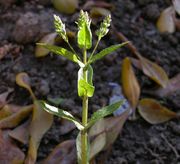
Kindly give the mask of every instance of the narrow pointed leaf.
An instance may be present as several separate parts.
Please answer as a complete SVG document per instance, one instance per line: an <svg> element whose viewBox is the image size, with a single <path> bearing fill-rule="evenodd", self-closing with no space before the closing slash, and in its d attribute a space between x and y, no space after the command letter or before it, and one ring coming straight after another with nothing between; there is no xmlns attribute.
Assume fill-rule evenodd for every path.
<svg viewBox="0 0 180 164"><path fill-rule="evenodd" d="M53 115L52 115L47 112L43 110L38 102L39 101L34 101L33 108L32 121L31 119L29 134L30 132L29 146L28 153L25 162L25 164L29 164L37 162L36 161L38 148L42 138L47 131L48 131L51 126L53 122Z"/></svg>
<svg viewBox="0 0 180 164"><path fill-rule="evenodd" d="M76 164L76 153L75 140L68 140L66 141L65 141L57 145L48 156L42 163L45 164Z"/></svg>
<svg viewBox="0 0 180 164"><path fill-rule="evenodd" d="M123 42L125 43L110 46L110 47L104 49L92 57L90 61L88 61L88 63L92 63L98 60L111 53L115 51L128 43L129 42Z"/></svg>
<svg viewBox="0 0 180 164"><path fill-rule="evenodd" d="M13 114L8 117L4 118L5 119L0 120L0 128L11 128L15 127L20 123L27 117L29 116L32 110L32 105L28 105L30 106L26 106L19 109L19 111Z"/></svg>
<svg viewBox="0 0 180 164"><path fill-rule="evenodd" d="M123 101L119 101L115 103L108 106L104 107L100 109L94 113L93 114L86 128L89 128L90 127L99 120L111 114L120 107L123 103Z"/></svg>
<svg viewBox="0 0 180 164"><path fill-rule="evenodd" d="M161 33L166 32L173 33L175 30L175 24L173 19L174 13L175 15L174 8L171 6L169 7L162 11L162 12L157 22L157 27L158 29Z"/></svg>
<svg viewBox="0 0 180 164"><path fill-rule="evenodd" d="M46 103L42 101L38 102L40 103L43 109L49 113L50 113L57 116L68 120L73 122L79 130L83 130L84 128L84 126L72 115L68 112L64 110L57 108Z"/></svg>
<svg viewBox="0 0 180 164"><path fill-rule="evenodd" d="M139 56L140 61L142 69L145 75L146 75L153 80L158 84L163 87L167 87L165 86L167 85L169 80L168 76L164 70L163 69L163 68L156 64L157 63L152 62L149 60L141 56Z"/></svg>
<svg viewBox="0 0 180 164"><path fill-rule="evenodd" d="M41 46L58 55L60 55L76 63L78 62L78 60L76 56L76 54L72 53L72 52L67 50L67 49L60 47L52 45L41 43L37 43L37 45Z"/></svg>
<svg viewBox="0 0 180 164"><path fill-rule="evenodd" d="M159 103L159 102L153 99L145 98L140 101L138 106L138 110L140 114L145 120L151 124L157 124L165 122L169 120L177 117L177 114L175 112L171 111L165 107L160 104Z"/></svg>
<svg viewBox="0 0 180 164"><path fill-rule="evenodd" d="M140 87L134 72L129 58L125 58L123 61L122 66L122 86L124 94L128 100L134 110L136 107L139 99L140 93Z"/></svg>
<svg viewBox="0 0 180 164"><path fill-rule="evenodd" d="M57 33L52 33L45 35L42 39L41 38L39 42L42 43L49 44L50 45L54 45L55 43L55 38L57 37ZM38 57L43 57L49 54L50 51L47 49L39 45L36 45L35 52L35 56Z"/></svg>

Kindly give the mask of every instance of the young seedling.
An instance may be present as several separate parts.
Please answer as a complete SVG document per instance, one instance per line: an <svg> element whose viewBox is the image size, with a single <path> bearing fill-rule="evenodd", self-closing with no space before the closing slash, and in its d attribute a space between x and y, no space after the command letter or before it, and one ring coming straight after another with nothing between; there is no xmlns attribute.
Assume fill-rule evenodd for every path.
<svg viewBox="0 0 180 164"><path fill-rule="evenodd" d="M64 48L52 45L48 45L43 43L38 43L38 45L42 46L47 49L54 53L65 57L66 58L79 65L78 78L77 86L78 90L78 95L82 100L82 122L81 122L68 112L50 105L43 101L40 101L41 105L42 105L43 109L50 113L71 121L73 122L80 131L76 141L77 153L78 159L78 163L83 164L89 164L89 150L90 148L88 139L88 135L87 131L92 125L102 118L111 114L120 107L123 102L119 101L115 103L108 106L104 107L93 113L92 117L88 121L88 98L93 96L95 88L93 85L93 69L91 64L112 52L118 49L128 42L125 42L121 44L113 45L103 50L96 54L96 50L99 43L102 38L108 33L110 25L111 20L111 16L109 15L104 19L96 33L98 38L94 48L92 52L88 57L87 52L92 46L92 35L90 27L91 23L91 19L89 17L88 12L80 11L79 19L76 23L78 27L77 39L78 45L82 52L83 59L78 55L70 44L66 32L65 25L58 16L54 15L54 24L57 32L63 39L68 45L70 49L70 51Z"/></svg>

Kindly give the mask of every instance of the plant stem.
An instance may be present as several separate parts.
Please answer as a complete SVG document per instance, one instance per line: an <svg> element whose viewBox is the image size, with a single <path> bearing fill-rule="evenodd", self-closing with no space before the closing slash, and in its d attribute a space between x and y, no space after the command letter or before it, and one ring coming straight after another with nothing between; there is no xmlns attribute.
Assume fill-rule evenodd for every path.
<svg viewBox="0 0 180 164"><path fill-rule="evenodd" d="M87 132L82 131L81 134L81 148L82 164L88 164L87 149L88 145L88 141L87 138L88 140L87 136L88 138ZM88 98L89 97L85 96L83 98L82 109L83 107L82 112L82 123L85 127L87 125L88 117ZM83 56L83 61L85 65L87 62L87 54L86 49L84 49ZM87 70L84 70L83 73L84 78L87 82Z"/></svg>
<svg viewBox="0 0 180 164"><path fill-rule="evenodd" d="M93 56L95 52L100 41L100 38L98 38L98 39L92 53L91 54L89 58L89 62L90 60Z"/></svg>

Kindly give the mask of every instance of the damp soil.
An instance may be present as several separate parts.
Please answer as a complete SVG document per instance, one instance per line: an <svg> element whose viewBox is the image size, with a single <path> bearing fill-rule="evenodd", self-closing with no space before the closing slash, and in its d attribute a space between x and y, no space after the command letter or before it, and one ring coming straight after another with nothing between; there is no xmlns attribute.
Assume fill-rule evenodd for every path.
<svg viewBox="0 0 180 164"><path fill-rule="evenodd" d="M43 36L51 32L54 32L52 16L54 13L62 17L63 21L66 21L68 30L76 30L74 22L78 16L78 11L72 15L59 14L48 1L35 0L25 1L16 1L11 0L6 2L0 1L0 46L9 45L14 47L0 61L0 93L10 88L15 89L9 98L11 103L22 105L30 104L32 101L27 91L19 87L15 83L15 75L20 72L27 72L31 79L31 84L36 95L39 99L56 98L63 98L66 100L63 106L77 117L81 118L81 101L78 97L76 88L78 67L72 63L61 57L51 54L42 58L35 58L35 43ZM180 72L180 32L177 31L172 34L160 34L156 28L156 22L162 10L172 3L168 0L116 0L118 1L109 0L108 2L113 4L115 8L112 12L112 18L114 26L132 42L143 56L155 62L164 68L170 78L174 76ZM106 157L106 164L176 164L180 163L180 159L178 155L180 152L180 120L174 120L158 125L150 125L140 117L137 112L137 119L133 121L128 120L125 124L120 135L109 152ZM94 69L94 82L96 89L94 97L90 99L90 113L92 113L101 107L108 104L111 92L107 85L110 82L121 84L121 64L124 57L128 56L133 57L133 55L126 46L116 52L93 65ZM38 151L38 161L44 159L52 150L55 146L64 140L74 138L77 134L77 130L72 131L66 135L59 135L59 122L56 118L52 127L43 138ZM180 93L176 92L172 96L157 99L170 109L179 113L180 101ZM141 98L147 97L156 98L142 92L149 89L155 85L144 75L136 69L136 73L141 86ZM98 50L110 45L120 43L114 34L110 33L100 44ZM80 1L81 8L85 1ZM92 29L96 29L95 24ZM76 41L72 40L72 44Z"/></svg>

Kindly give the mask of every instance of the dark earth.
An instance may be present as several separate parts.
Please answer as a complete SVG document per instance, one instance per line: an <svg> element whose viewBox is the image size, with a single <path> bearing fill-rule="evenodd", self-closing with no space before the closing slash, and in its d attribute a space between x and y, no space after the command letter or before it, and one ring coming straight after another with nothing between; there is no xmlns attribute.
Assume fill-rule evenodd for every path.
<svg viewBox="0 0 180 164"><path fill-rule="evenodd" d="M78 97L76 88L78 67L71 62L59 56L51 54L42 58L35 58L35 44L43 36L50 32L54 32L53 21L53 13L59 15L67 25L68 30L76 30L76 26L74 22L78 16L79 10L73 15L68 15L62 14L56 11L48 0L31 0L27 1L19 0L0 0L0 47L7 45L11 46L11 49L7 55L0 60L0 94L9 88L13 88L14 90L10 97L10 102L15 104L24 105L31 104L32 100L26 90L16 85L15 80L15 75L20 72L27 72L31 79L31 84L36 96L40 99L55 98L64 97L65 101L61 106L69 111L77 117L81 118L81 101ZM166 0L110 0L106 1L116 6L112 13L112 17L113 23L117 30L125 35L135 46L143 56L155 62L164 68L170 78L174 76L180 72L180 32L177 31L172 34L165 33L160 35L156 27L156 22L162 10L171 5L171 0ZM137 119L133 121L128 120L125 124L120 135L112 147L106 158L106 164L180 164L180 120L175 119L168 122L157 125L151 125L141 118L137 112ZM123 48L99 61L94 65L94 82L96 89L94 97L90 99L89 111L92 113L101 107L108 104L111 92L108 86L109 81L121 84L121 67L122 59L127 56L133 57L132 52L126 47ZM60 128L58 119L56 118L52 127L45 135L40 145L38 152L38 162L46 157L57 144L67 139L73 139L77 134L77 130L73 130L69 134L61 135L59 133ZM180 93L176 92L170 96L159 98L148 95L142 91L154 88L154 83L138 70L135 70L141 87L141 98L146 97L156 98L164 105L175 112L179 112L180 102ZM110 45L120 43L114 34L110 33L107 37L105 37L98 48L100 50ZM82 7L85 1L79 2L79 9ZM94 24L93 30L97 28Z"/></svg>

